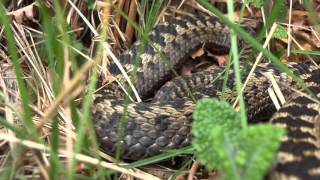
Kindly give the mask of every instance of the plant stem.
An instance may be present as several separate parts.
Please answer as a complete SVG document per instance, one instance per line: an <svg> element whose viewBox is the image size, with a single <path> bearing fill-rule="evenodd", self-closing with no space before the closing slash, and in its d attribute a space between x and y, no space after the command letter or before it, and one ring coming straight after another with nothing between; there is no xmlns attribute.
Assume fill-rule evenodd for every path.
<svg viewBox="0 0 320 180"><path fill-rule="evenodd" d="M233 29L230 29L231 43L231 48L232 58L234 65L233 65L235 73L236 83L236 87L239 99L240 112L241 124L241 125L243 129L247 127L247 120L245 108L245 104L242 91L242 87L240 69L239 56L238 52L237 41L237 36ZM230 0L227 1L228 14L229 20L232 22L230 23L234 23L233 4L234 3Z"/></svg>

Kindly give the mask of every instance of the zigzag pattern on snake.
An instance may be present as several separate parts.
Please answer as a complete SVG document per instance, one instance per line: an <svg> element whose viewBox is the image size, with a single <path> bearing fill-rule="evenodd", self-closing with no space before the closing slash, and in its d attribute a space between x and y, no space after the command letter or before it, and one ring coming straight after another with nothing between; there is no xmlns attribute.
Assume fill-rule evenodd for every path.
<svg viewBox="0 0 320 180"><path fill-rule="evenodd" d="M114 154L116 150L115 145L117 141L121 141L121 158L135 160L158 154L165 150L177 148L189 145L192 139L191 128L192 114L195 104L188 96L190 92L197 98L219 96L223 81L222 77L216 78L225 68L219 67L213 70L175 78L172 69L178 72L187 57L204 43L219 50L228 51L230 44L229 29L213 17L200 16L194 17L187 16L182 18L175 18L169 22L157 25L149 35L149 40L154 43L148 43L141 47L142 43L136 42L131 48L120 55L118 60L127 72L136 71L133 83L144 102L132 103L125 107L123 98L114 96L118 93L120 87L116 84L112 84L100 90L95 96L94 105L92 109L92 116L98 140L102 149L107 153ZM246 105L249 118L252 122L259 116L271 116L270 112L274 113L275 109L266 90L272 85L265 73L271 73L279 83L280 87L289 100L279 111L274 114L271 121L276 124L287 128L289 133L283 140L282 145L277 156L275 167L271 171L270 177L281 178L297 178L320 179L319 127L320 109L319 101L310 99L307 95L299 93L292 93L292 87L298 88L291 78L271 64L265 63L258 66L253 76L244 91ZM295 63L286 63L289 68L303 79L316 96L320 99L320 71L318 67ZM111 64L109 69L112 74L117 77L125 88L129 87L115 64ZM234 85L234 74L230 71L230 77L227 83L227 91L231 99L234 99L231 93ZM126 122L121 130L123 134L119 137L118 131L125 108ZM135 63L136 56L140 57L141 63ZM244 71L241 77L245 78L248 72ZM151 101L145 101L153 97ZM188 87L189 91L184 87Z"/></svg>

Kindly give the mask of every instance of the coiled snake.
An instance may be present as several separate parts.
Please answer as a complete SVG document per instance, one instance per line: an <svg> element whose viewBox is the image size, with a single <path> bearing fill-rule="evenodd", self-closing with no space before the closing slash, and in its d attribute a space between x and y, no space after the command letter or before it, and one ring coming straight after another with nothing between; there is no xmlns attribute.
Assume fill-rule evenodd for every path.
<svg viewBox="0 0 320 180"><path fill-rule="evenodd" d="M145 101L124 106L124 99L115 96L119 86L112 84L97 92L95 97L92 115L98 140L102 149L108 153L115 154L117 140L121 143L121 158L135 160L158 154L164 150L182 147L190 144L192 135L190 131L191 115L196 103L187 97L191 93L197 98L208 96L212 97L220 95L223 79L219 78L213 82L216 77L223 71L222 67L211 70L183 76L171 80L174 76L171 69L178 71L183 64L185 59L194 51L205 43L207 46L214 47L219 50L228 50L230 45L229 29L213 17L200 16L194 17L187 16L182 18L175 18L168 22L156 26L149 35L150 42L141 46L142 42L136 42L131 48L120 55L119 60L124 69L129 72L136 71L133 83L140 97L144 100L154 97L149 102ZM282 90L289 100L282 108L273 115L272 122L288 129L288 134L282 141L282 145L277 156L277 163L271 173L273 177L286 178L320 179L320 165L319 136L320 106L319 101L310 99L307 95L296 92L292 93L291 87L296 85L291 78L271 64L265 63L258 66L250 82L246 87L244 91L245 100L250 121L254 121L255 117L261 115L265 116L266 112L274 112L275 109L266 91L272 85L264 73L271 72L282 88ZM320 68L296 63L287 63L288 67L296 74L300 76L317 97L320 98ZM111 63L109 70L112 74L117 77L125 88L129 87L116 65ZM234 82L234 77L231 71L227 85L230 92L233 88ZM125 121L121 130L121 121L125 110ZM141 63L135 63L137 54L140 58ZM241 76L246 77L247 73L245 70ZM185 85L189 88L190 92L186 90Z"/></svg>

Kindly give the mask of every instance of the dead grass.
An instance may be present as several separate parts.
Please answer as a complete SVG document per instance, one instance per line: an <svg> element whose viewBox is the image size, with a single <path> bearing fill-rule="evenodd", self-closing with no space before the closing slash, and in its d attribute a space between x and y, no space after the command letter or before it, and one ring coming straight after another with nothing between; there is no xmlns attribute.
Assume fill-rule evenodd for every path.
<svg viewBox="0 0 320 180"><path fill-rule="evenodd" d="M119 173L119 176L110 176L127 179L159 179L160 175L155 176L151 173L136 168L126 169L124 163L117 163L114 158L96 149L91 142L89 146L96 156L84 151L74 152L79 136L74 120L75 112L81 118L81 103L77 106L70 102L74 99L82 101L87 87L87 78L94 67L98 65L98 71L104 82L113 81L107 68L110 61L117 62L117 55L132 44L138 36L135 32L133 26L125 22L120 13L111 7L115 6L127 13L130 21L139 22L142 28L147 28L148 23L144 20L148 18L146 14L148 6L147 1L142 1L137 4L135 0L129 1L119 0L117 5L114 1L97 1L91 9L86 6L83 0L73 1L64 1L63 10L66 16L66 21L71 27L67 32L67 36L72 35L85 47L79 50L73 43L67 44L63 41L64 34L59 34L59 45L63 52L63 59L54 59L58 61L62 61L64 65L62 70L55 71L50 65L45 49L46 44L44 40L45 32L40 28L39 13L39 6L36 2L29 4L23 0L21 4L7 4L6 8L15 7L8 10L7 14L11 19L11 30L13 31L19 57L19 61L23 71L23 78L26 84L31 101L30 106L33 112L32 119L41 140L37 142L29 139L27 133L25 139L18 137L14 128L20 128L22 118L19 93L15 80L15 76L7 49L2 27L0 33L1 37L0 66L1 107L0 114L13 128L0 126L0 175L13 178L21 176L28 179L50 179L50 174L52 143L56 141L52 133L55 127L53 119L58 120L57 130L58 140L57 155L60 164L58 165L61 169L56 171L60 176L76 178L82 176L95 178L109 170ZM294 22L297 14L304 16L309 16L305 11L291 9L290 12L295 15L286 23L280 23L289 29L289 39L277 40L289 47L286 54L290 53L290 48L297 48L303 50L313 50L319 48L319 35L315 30L305 25L307 22L298 19L298 23ZM195 10L208 13L208 11L192 1L184 0L174 5L164 4L157 14L154 25L172 16L194 13ZM169 166L157 166L164 177L180 177L179 172L191 170L188 180L198 175L199 166L197 162L191 163L190 158L185 158L186 163L182 163L175 169ZM260 14L258 9L249 9L246 13L249 19L253 13ZM274 28L271 29L264 45L265 49L270 41ZM94 138L90 133L90 128L84 127L82 134ZM45 5L49 12L55 12L54 4ZM54 79L61 79L61 85L57 91ZM68 176L67 170L74 168L76 174ZM256 64L260 63L261 53L256 59ZM101 50L97 57L96 48ZM123 74L130 80L122 67ZM140 99L138 94L135 90L136 99ZM316 64L312 57L308 56L311 61ZM73 158L77 161L73 168ZM63 72L63 76L59 76L58 72ZM76 59L80 58L83 63L80 67L81 62ZM205 178L212 178L208 175L204 175ZM296 36L303 37L297 40ZM17 132L26 132L21 129ZM140 20L136 16L140 14Z"/></svg>

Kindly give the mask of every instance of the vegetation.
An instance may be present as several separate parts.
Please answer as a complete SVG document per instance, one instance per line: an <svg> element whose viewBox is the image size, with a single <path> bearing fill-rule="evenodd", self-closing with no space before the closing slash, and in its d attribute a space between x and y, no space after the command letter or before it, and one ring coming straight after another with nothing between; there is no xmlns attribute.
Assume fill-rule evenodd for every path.
<svg viewBox="0 0 320 180"><path fill-rule="evenodd" d="M284 129L268 124L252 125L248 127L241 127L240 118L240 113L235 112L231 106L227 102L214 99L204 99L198 101L196 109L193 114L194 121L193 124L193 133L195 137L193 141L193 145L196 150L196 158L209 169L218 168L222 170L224 179L262 179L272 165L272 161L276 152L280 145L280 139L284 133Z"/></svg>
<svg viewBox="0 0 320 180"><path fill-rule="evenodd" d="M241 82L242 76L239 60L241 56L237 39L241 38L253 48L250 61L260 62L259 53L276 65L294 79L303 88L305 83L281 62L288 59L287 55L295 61L301 62L306 56L314 64L313 57L320 54L317 50L319 46L319 13L312 7L320 5L317 1L304 0L302 5L294 3L287 12L286 4L283 0L275 1L252 0L245 3L228 0L226 4L217 0L157 1L144 0L136 1L115 0L95 1L91 0L65 1L39 1L23 0L18 2L14 1L1 1L0 8L0 16L0 91L0 179L116 179L122 177L128 179L132 177L143 179L173 179L198 177L203 178L244 179L263 179L271 164L285 130L269 124L259 125L248 125L242 91L247 82ZM179 149L167 151L157 156L130 163L123 163L118 153L114 158L99 150L90 114L92 99L99 76L104 82L109 80L107 64L125 50L137 39L141 39L143 43L152 43L147 37L153 26L172 17L199 12L213 14L231 29L232 44L230 54L224 55L222 59L227 68L224 75L226 84L230 67L234 68L236 80L236 94L239 99L237 104L240 108L239 113L222 98L198 100L196 109L193 114L193 129L194 139L191 146ZM239 25L247 19L264 22L256 37L252 36ZM207 170L200 169L198 161L205 166ZM129 93L138 97L133 88ZM126 105L130 104L130 99L126 98ZM126 123L124 115L122 125ZM118 152L122 151L118 143ZM117 136L121 137L121 130Z"/></svg>

